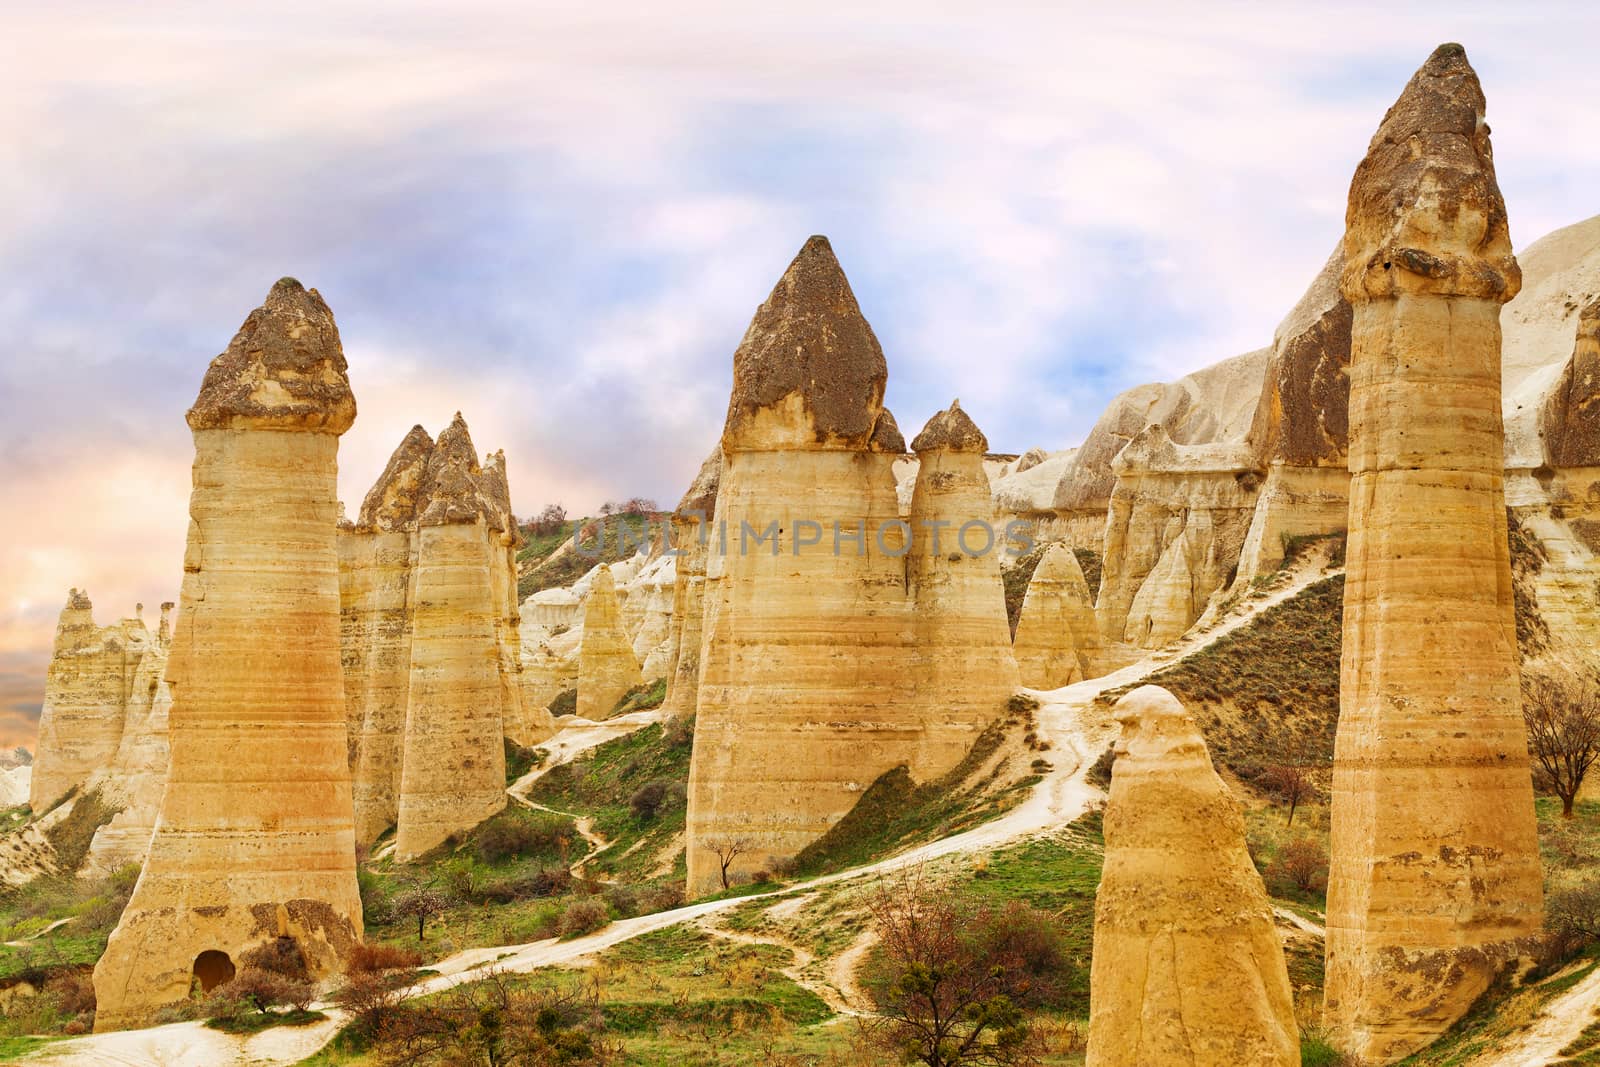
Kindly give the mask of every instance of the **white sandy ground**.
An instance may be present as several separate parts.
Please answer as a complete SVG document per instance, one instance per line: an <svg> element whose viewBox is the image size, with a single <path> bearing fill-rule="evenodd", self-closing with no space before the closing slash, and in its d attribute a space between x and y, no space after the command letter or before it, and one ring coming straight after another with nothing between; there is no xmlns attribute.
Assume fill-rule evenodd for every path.
<svg viewBox="0 0 1600 1067"><path fill-rule="evenodd" d="M1470 1067L1541 1067L1566 1062L1558 1053L1591 1024L1597 1021L1597 1011L1600 1007L1600 970L1596 970L1570 989L1552 998L1542 1007L1530 1026L1501 1047L1482 1054L1469 1062Z"/></svg>
<svg viewBox="0 0 1600 1067"><path fill-rule="evenodd" d="M846 881L872 876L953 854L983 852L1063 827L1083 814L1103 793L1085 780L1089 767L1115 734L1115 725L1093 706L1100 692L1135 682L1241 628L1261 612L1287 600L1330 573L1313 560L1277 589L1245 600L1234 615L1113 673L1053 691L1032 693L1042 702L1036 714L1037 733L1049 743L1054 766L1025 801L995 820L959 834L905 851L889 859L760 894L696 903L668 911L621 920L585 937L465 950L430 966L438 973L414 985L411 995L426 995L480 978L489 968L515 974L576 962L624 941L687 922L701 922L754 900L783 898ZM87 1036L51 1044L18 1062L66 1067L286 1067L313 1054L331 1040L347 1018L324 1003L329 1019L306 1027L277 1027L246 1038L219 1033L194 1022ZM643 712L598 723L575 721L544 747L552 753L547 762L513 784L509 791L523 801L533 781L550 769L605 741L661 720L659 712ZM829 967L826 1001L859 1002L852 971L871 944L859 938Z"/></svg>

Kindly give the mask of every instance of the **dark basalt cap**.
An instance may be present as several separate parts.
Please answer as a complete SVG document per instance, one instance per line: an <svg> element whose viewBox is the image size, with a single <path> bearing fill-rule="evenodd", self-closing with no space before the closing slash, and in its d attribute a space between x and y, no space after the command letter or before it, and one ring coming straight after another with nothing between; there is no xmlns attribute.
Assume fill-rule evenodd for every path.
<svg viewBox="0 0 1600 1067"><path fill-rule="evenodd" d="M734 356L733 386L723 436L724 450L786 448L866 449L877 424L887 378L886 362L880 345L864 317L826 237L814 236L807 241L755 315ZM809 425L785 425L783 411L768 414L780 420L775 425L757 417L763 412L781 407L790 396L798 396Z"/></svg>
<svg viewBox="0 0 1600 1067"><path fill-rule="evenodd" d="M347 366L333 314L316 289L307 290L295 279L284 277L273 286L262 306L251 312L224 352L213 360L204 378L198 398L186 417L193 430L228 428L288 430L342 434L355 419L356 407L347 374Z"/></svg>
<svg viewBox="0 0 1600 1067"><path fill-rule="evenodd" d="M949 408L934 415L912 442L912 450L919 454L931 451L950 451L981 454L988 452L988 443L985 436L962 409L958 399L953 401Z"/></svg>
<svg viewBox="0 0 1600 1067"><path fill-rule="evenodd" d="M892 413L888 408L884 408L879 417L869 444L872 451L885 454L904 455L907 450L905 440Z"/></svg>
<svg viewBox="0 0 1600 1067"><path fill-rule="evenodd" d="M1341 289L1353 301L1410 292L1471 296L1508 301L1520 290L1521 274L1512 251L1504 200L1497 184L1482 87L1460 44L1442 44L1412 78L1384 118L1353 178L1347 209L1346 258Z"/></svg>
<svg viewBox="0 0 1600 1067"><path fill-rule="evenodd" d="M426 474L434 446L433 441L421 425L416 425L407 434L390 458L383 472L364 499L359 516L359 526L388 530L402 529L415 521L419 503L425 500Z"/></svg>
<svg viewBox="0 0 1600 1067"><path fill-rule="evenodd" d="M457 412L449 426L439 435L428 465L428 498L425 509L418 519L420 525L429 526L476 522L483 509L479 495L481 471L475 449L463 417Z"/></svg>

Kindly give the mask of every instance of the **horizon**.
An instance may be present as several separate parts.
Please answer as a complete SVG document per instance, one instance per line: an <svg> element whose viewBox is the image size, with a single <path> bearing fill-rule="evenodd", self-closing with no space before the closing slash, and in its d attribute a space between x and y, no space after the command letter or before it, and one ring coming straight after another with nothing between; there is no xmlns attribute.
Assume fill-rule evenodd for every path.
<svg viewBox="0 0 1600 1067"><path fill-rule="evenodd" d="M1077 446L1113 396L1140 383L1170 380L1266 344L1339 241L1350 174L1403 84L1440 41L1461 40L1483 81L1516 248L1600 213L1600 118L1586 105L1594 11L1558 5L1539 26L1492 9L1397 13L1369 4L1346 17L1223 6L1198 15L1174 8L1154 26L1129 15L1013 9L972 20L951 7L886 5L871 17L840 7L791 16L698 3L640 33L641 14L475 6L493 21L398 6L376 27L356 12L277 6L132 14L110 6L9 14L17 53L0 74L13 110L0 120L19 157L0 177L14 211L0 221L13 286L0 305L11 348L5 367L8 535L0 570L13 594L0 623L0 747L32 743L56 619L70 587L88 590L101 625L178 596L192 454L184 416L208 364L281 274L318 288L338 318L360 415L341 443L340 494L351 514L411 425L436 433L460 409L482 454L504 447L518 516L559 501L575 516L638 495L672 507L719 436L737 344L751 316L809 233L827 233L887 356L889 405L907 436L958 395L997 453Z"/></svg>

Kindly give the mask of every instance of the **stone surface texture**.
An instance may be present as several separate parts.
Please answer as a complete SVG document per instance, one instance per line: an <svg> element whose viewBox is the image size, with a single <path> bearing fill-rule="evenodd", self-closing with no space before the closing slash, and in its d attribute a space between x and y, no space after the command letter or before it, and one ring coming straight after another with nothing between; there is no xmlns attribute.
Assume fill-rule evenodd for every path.
<svg viewBox="0 0 1600 1067"><path fill-rule="evenodd" d="M590 587L583 607L583 631L580 644L577 689L577 716L593 721L599 721L610 717L621 697L641 680L640 666L622 622L616 589L610 567L602 565Z"/></svg>
<svg viewBox="0 0 1600 1067"><path fill-rule="evenodd" d="M271 937L293 936L317 977L335 974L362 933L341 669L336 480L338 439L354 419L355 409L333 315L316 291L287 278L279 282L211 367L189 417L196 451L180 613L170 656L170 771L148 860L94 975L98 1031L147 1023L160 1008L188 997L196 956L212 949L234 957ZM262 634L273 634L272 655L262 655Z"/></svg>
<svg viewBox="0 0 1600 1067"><path fill-rule="evenodd" d="M1501 972L1534 952L1542 920L1541 873L1521 701L1503 487L1500 309L1521 284L1492 160L1482 89L1460 46L1446 44L1428 59L1387 114L1350 186L1342 289L1353 306L1350 412L1350 515L1339 720L1332 800L1332 864L1328 897L1326 1019L1338 1044L1367 1063L1391 1063L1426 1045L1458 1019Z"/></svg>
<svg viewBox="0 0 1600 1067"><path fill-rule="evenodd" d="M1104 820L1105 860L1095 905L1087 1067L1145 1067L1175 1063L1203 1067L1299 1067L1299 1031L1284 954L1267 894L1248 852L1241 808L1215 770L1196 721L1168 691L1145 685L1123 696L1112 712L1122 727Z"/></svg>
<svg viewBox="0 0 1600 1067"><path fill-rule="evenodd" d="M1099 628L1085 578L1073 549L1062 541L1047 546L1033 573L1024 598L1013 643L1021 685L1046 691L1099 675L1102 660Z"/></svg>

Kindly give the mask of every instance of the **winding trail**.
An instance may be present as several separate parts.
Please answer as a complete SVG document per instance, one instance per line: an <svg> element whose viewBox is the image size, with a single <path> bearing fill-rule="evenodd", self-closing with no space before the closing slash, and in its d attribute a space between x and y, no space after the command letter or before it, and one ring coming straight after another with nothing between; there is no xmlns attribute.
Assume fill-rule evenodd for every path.
<svg viewBox="0 0 1600 1067"><path fill-rule="evenodd" d="M991 822L876 862L763 893L696 903L667 911L621 920L584 937L464 950L429 966L437 973L411 987L412 997L434 993L481 978L488 968L516 974L573 962L633 938L688 922L698 922L757 900L779 900L845 882L879 875L953 854L985 851L1055 830L1080 817L1103 793L1085 780L1089 768L1117 731L1115 725L1094 702L1105 691L1134 683L1240 629L1262 613L1339 571L1324 568L1325 556L1312 555L1274 590L1244 598L1231 614L1110 674L1047 692L1024 690L1040 700L1035 729L1051 746L1053 769L1042 778L1026 800ZM182 1023L150 1029L94 1035L55 1043L21 1061L69 1067L285 1067L313 1054L337 1033L346 1016L320 1003L330 1019L304 1028L277 1028L243 1039L208 1030L199 1023ZM531 784L544 773L603 742L661 720L660 712L641 712L598 723L577 720L544 746L552 758L515 782L508 791L525 804ZM848 976L871 945L859 939L831 963L834 977ZM851 995L835 990L848 1005Z"/></svg>

